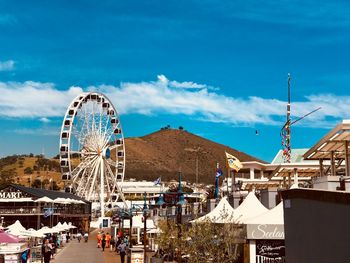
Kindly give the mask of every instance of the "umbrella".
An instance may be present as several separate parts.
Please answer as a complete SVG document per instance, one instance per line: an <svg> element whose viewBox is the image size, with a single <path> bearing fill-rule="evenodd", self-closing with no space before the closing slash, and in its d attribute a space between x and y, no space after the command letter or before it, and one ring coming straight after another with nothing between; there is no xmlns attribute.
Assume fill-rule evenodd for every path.
<svg viewBox="0 0 350 263"><path fill-rule="evenodd" d="M44 196L45 197L42 197L34 201L35 202L39 202L52 203L55 201L53 200L48 197Z"/></svg>
<svg viewBox="0 0 350 263"><path fill-rule="evenodd" d="M57 198L53 200L55 203L65 204L69 204L72 203L69 199L63 198Z"/></svg>
<svg viewBox="0 0 350 263"><path fill-rule="evenodd" d="M19 238L11 234L6 233L0 230L0 243L20 243L22 240Z"/></svg>

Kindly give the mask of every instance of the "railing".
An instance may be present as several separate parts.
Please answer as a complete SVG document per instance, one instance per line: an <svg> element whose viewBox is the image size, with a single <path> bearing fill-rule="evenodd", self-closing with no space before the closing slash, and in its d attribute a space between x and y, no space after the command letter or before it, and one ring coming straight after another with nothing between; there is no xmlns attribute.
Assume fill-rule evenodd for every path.
<svg viewBox="0 0 350 263"><path fill-rule="evenodd" d="M22 207L18 207L0 206L0 214L3 215L34 215L43 214L45 210L45 209L52 208L48 206L43 207L31 206ZM71 208L59 207L54 207L56 206L52 207L54 210L54 214L86 214L84 209L82 208L75 208L69 207Z"/></svg>

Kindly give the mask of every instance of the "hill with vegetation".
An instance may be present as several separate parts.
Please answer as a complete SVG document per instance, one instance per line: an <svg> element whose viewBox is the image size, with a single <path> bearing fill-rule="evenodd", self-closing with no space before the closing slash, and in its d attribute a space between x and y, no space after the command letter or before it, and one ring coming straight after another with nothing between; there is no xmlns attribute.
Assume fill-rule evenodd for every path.
<svg viewBox="0 0 350 263"><path fill-rule="evenodd" d="M215 179L217 161L226 176L227 172L227 166L226 162L225 151L232 154L242 161L257 161L264 162L245 153L221 144L216 143L186 131L181 127L178 129L172 129L169 127L164 127L160 131L141 137L125 138L126 156L126 172L125 179L134 178L138 180L154 180L159 177L164 181L177 180L179 171L182 171L183 179L190 182L196 182L196 175L198 171L198 183L212 184ZM45 158L41 155L30 155L18 155L10 156L0 159L0 185L7 183L18 183L26 186L41 187L48 189L55 189L64 187L62 186L59 162L58 158L49 159Z"/></svg>

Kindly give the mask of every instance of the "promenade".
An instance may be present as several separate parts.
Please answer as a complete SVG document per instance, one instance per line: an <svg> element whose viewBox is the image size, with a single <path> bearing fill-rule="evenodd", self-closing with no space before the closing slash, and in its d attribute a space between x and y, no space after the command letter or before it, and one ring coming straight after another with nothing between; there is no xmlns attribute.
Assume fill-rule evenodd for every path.
<svg viewBox="0 0 350 263"><path fill-rule="evenodd" d="M89 237L89 240L86 244L83 239L80 243L75 239L68 243L64 249L57 254L52 262L55 263L108 263L120 263L120 259L119 255L115 252L111 252L109 248L102 252L101 249L97 248L97 240L96 242L97 231L96 230L91 233Z"/></svg>

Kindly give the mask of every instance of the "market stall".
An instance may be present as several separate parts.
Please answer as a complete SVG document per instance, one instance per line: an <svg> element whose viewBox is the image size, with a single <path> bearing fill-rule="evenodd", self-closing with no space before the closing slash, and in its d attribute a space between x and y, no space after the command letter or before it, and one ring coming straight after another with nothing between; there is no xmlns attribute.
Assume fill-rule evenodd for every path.
<svg viewBox="0 0 350 263"><path fill-rule="evenodd" d="M22 261L21 259L22 253L26 252L29 249L27 243L23 242L23 240L15 236L0 230L0 262L9 263L21 263Z"/></svg>

